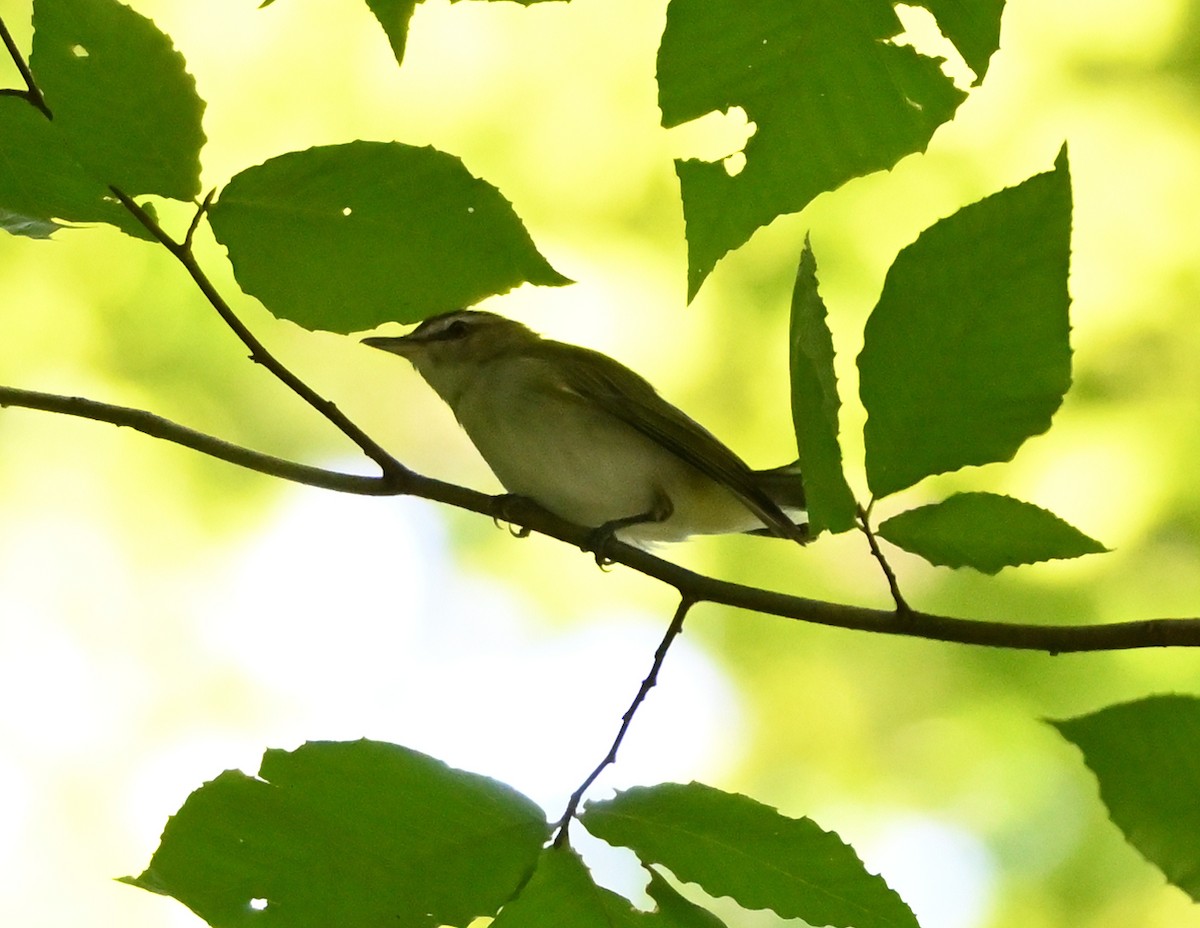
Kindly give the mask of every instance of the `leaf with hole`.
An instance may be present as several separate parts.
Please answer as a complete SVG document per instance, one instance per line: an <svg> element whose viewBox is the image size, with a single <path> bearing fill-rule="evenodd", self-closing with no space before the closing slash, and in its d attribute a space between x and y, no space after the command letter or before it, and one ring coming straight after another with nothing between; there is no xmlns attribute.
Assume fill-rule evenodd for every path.
<svg viewBox="0 0 1200 928"><path fill-rule="evenodd" d="M458 158L435 149L394 143L359 141L281 155L235 175L208 213L215 236L228 250L238 283L277 316L310 328L344 333L371 329L386 321L412 322L470 304L526 282L555 286L569 283L537 250L513 208L495 187L471 175Z"/></svg>
<svg viewBox="0 0 1200 928"><path fill-rule="evenodd" d="M116 186L128 195L153 194L188 201L199 193L199 154L205 140L201 122L204 106L182 56L152 21L115 0L35 0L31 68L54 116L54 124L74 156L100 184Z"/></svg>
<svg viewBox="0 0 1200 928"><path fill-rule="evenodd" d="M935 129L951 118L966 95L940 70L941 61L895 42L905 29L890 0L859 0L853 3L811 0L671 0L658 54L657 73L662 124L671 127L739 106L757 129L745 145L743 170L732 175L723 162L676 160L686 225L689 299L695 295L717 261L779 215L802 210L815 197L861 175L889 168L905 155L925 149ZM969 45L974 63L986 65L986 34L998 34L1001 8L992 0L960 2L949 36Z"/></svg>
<svg viewBox="0 0 1200 928"><path fill-rule="evenodd" d="M354 742L312 742L293 751L267 750L256 778L231 769L194 792L167 825L160 845L144 873L125 882L178 899L216 928L235 928L268 921L283 928L315 928L334 925L388 925L397 928L433 928L440 925L465 926L475 917L494 914L527 877L550 830L539 807L523 796L495 780L453 769L433 758L396 745L362 740Z"/></svg>

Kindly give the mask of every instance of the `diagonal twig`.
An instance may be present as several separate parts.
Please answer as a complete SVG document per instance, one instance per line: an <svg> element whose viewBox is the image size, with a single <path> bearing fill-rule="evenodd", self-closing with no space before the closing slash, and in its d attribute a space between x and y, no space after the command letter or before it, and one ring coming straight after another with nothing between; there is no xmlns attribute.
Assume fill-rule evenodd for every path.
<svg viewBox="0 0 1200 928"><path fill-rule="evenodd" d="M346 435L389 476L396 477L410 472L330 401L321 396L271 354L234 312L217 290L193 256L191 241L197 219L189 229L187 237L181 242L173 240L150 214L119 188L110 185L111 192L131 214L177 259L218 314L250 351L251 360L260 364ZM212 194L199 209L198 216L204 214Z"/></svg>
<svg viewBox="0 0 1200 928"><path fill-rule="evenodd" d="M567 842L568 828L585 793L605 769L616 762L618 752L640 706L652 688L656 685L659 673L668 651L675 638L681 633L684 620L695 601L684 595L661 642L655 652L651 668L641 684L631 704L622 717L622 722L606 755L570 796L565 811L555 826L556 833L552 843L556 847L561 847Z"/></svg>

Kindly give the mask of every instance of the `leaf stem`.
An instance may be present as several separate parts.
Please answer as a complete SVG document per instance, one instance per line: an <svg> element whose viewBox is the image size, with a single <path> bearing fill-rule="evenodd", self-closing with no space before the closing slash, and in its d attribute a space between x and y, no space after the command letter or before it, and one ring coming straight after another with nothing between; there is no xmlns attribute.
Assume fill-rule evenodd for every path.
<svg viewBox="0 0 1200 928"><path fill-rule="evenodd" d="M857 506L857 512L859 519L859 527L866 537L872 554L879 564L888 584L889 589L896 606L897 615L907 618L912 618L917 614L909 607L900 590L897 578L881 549L869 521L870 512L874 504L873 499L868 507Z"/></svg>
<svg viewBox="0 0 1200 928"><path fill-rule="evenodd" d="M571 795L562 816L555 825L556 833L552 843L554 847L562 847L567 841L569 824L576 814L580 803L587 790L607 767L615 763L621 745L637 711L651 689L656 685L659 672L672 643L681 632L685 617L696 601L684 594L663 638L655 652L650 671L643 680L631 704L623 715L620 727L606 755Z"/></svg>
<svg viewBox="0 0 1200 928"><path fill-rule="evenodd" d="M216 188L212 188L205 197L203 201L198 205L197 210L187 230L181 247L190 254L194 237L199 225L203 218L207 213L216 194Z"/></svg>

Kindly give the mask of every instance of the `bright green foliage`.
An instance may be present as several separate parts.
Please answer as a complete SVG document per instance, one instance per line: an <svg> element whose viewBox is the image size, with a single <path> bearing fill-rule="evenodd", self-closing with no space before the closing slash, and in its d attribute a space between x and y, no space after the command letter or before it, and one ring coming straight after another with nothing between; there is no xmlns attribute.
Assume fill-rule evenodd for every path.
<svg viewBox="0 0 1200 928"><path fill-rule="evenodd" d="M47 237L60 227L54 219L83 222L105 222L118 226L133 235L148 238L150 234L113 199L106 187L87 172L64 143L56 124L23 98L0 96L0 229L37 238Z"/></svg>
<svg viewBox="0 0 1200 928"><path fill-rule="evenodd" d="M633 849L650 871L651 913L598 886L571 848L543 848L550 832L540 809L511 788L404 748L366 740L266 752L258 777L228 770L193 793L168 825L147 870L127 883L177 898L214 926L435 928L495 915L497 928L723 928L715 916L686 899L654 866L745 906L820 925L915 928L913 912L838 836L749 799L693 783L634 789L587 807L581 822L597 837ZM897 257L867 327L859 361L870 491L883 497L938 472L1010 458L1025 439L1046 429L1070 382L1068 292L1071 192L1065 152L1054 169L937 222ZM736 177L719 164L677 162L689 243L689 294L694 295L718 260L779 214L800 209L821 192L922 149L964 98L932 60L889 41L902 30L890 0L671 0L657 64L664 126L741 105L757 127ZM568 283L537 250L510 203L449 153L392 142L358 142L283 154L235 176L207 214L242 287L279 316L312 328L348 332L423 318L520 285ZM187 200L198 194L203 104L172 42L149 21L114 0L35 0L32 66L55 120L18 95L0 97L0 229L45 238L65 221L110 223L138 236L149 234L112 199L108 186ZM1200 899L1196 746L1200 738L1200 700L1164 696L1053 724L1083 749L1117 825L1175 883ZM880 525L881 536L938 564L997 572L1001 567L1104 549L1045 510L1006 497L972 492L901 514ZM833 348L811 249L804 248L791 304L791 380L794 423L814 529L846 530L854 524L855 503L842 470ZM923 0L981 80L997 44L1003 0ZM416 0L367 0L401 60Z"/></svg>
<svg viewBox="0 0 1200 928"><path fill-rule="evenodd" d="M193 199L199 192L199 153L205 139L200 121L204 107L182 57L153 22L114 0L35 0L31 68L53 114L55 127L80 163L102 184L116 186L129 195L149 193L182 200Z"/></svg>
<svg viewBox="0 0 1200 928"><path fill-rule="evenodd" d="M471 175L458 158L431 148L392 143L360 141L285 154L239 173L224 189L209 213L214 234L228 249L239 284L276 315L314 329L349 332L373 328L386 321L411 322L469 304L527 282L550 285L570 283L539 254L509 202L493 186Z"/></svg>
<svg viewBox="0 0 1200 928"><path fill-rule="evenodd" d="M809 819L792 819L745 796L727 793L696 783L686 785L668 784L627 790L608 802L590 803L580 819L589 832L612 844L631 848L645 864L661 864L681 880L696 883L712 896L729 896L746 908L771 909L784 918L801 918L813 925L852 926L856 928L915 928L917 923L911 911L880 877L867 872L853 850L832 833L824 831Z"/></svg>
<svg viewBox="0 0 1200 928"><path fill-rule="evenodd" d="M815 257L807 240L798 268L791 306L790 339L790 364L792 412L811 528L814 535L825 529L842 532L855 525L855 501L844 476L838 436L838 414L840 406L834 369L834 350L826 319L826 309L818 291Z"/></svg>
<svg viewBox="0 0 1200 928"><path fill-rule="evenodd" d="M677 161L689 249L688 298L694 296L719 259L777 216L802 209L812 199L854 177L891 167L904 155L924 150L935 129L951 117L965 96L940 70L938 61L887 41L904 31L890 0L863 0L853 3L819 0L672 0L658 55L659 100L663 126L673 126L740 105L758 129L745 146L745 168L732 177L723 164L691 160ZM970 21L1000 12L976 2Z"/></svg>
<svg viewBox="0 0 1200 928"><path fill-rule="evenodd" d="M1200 742L1200 700L1192 696L1164 695L1108 707L1092 714L1068 720L1050 721L1062 736L1079 747L1099 783L1100 793L1114 823L1135 848L1196 901L1200 901L1200 768L1196 749Z"/></svg>
<svg viewBox="0 0 1200 928"><path fill-rule="evenodd" d="M879 498L910 486L927 476L971 465L1009 460L1027 438L1046 430L1071 381L1067 283L1070 252L1071 194L1065 148L1054 169L968 206L928 228L898 255L886 278L882 294L867 323L859 359L861 399L868 412L865 434L867 478L872 493Z"/></svg>
<svg viewBox="0 0 1200 928"><path fill-rule="evenodd" d="M987 493L960 493L940 502L904 512L882 523L877 533L899 547L919 555L934 564L953 567L970 567L992 575L1005 567L1060 558L1075 558L1085 554L1106 552L1106 548L1050 512L1034 505L1002 495Z"/></svg>
<svg viewBox="0 0 1200 928"><path fill-rule="evenodd" d="M216 928L261 924L299 928L340 925L410 928L468 924L475 916L492 914L516 891L534 865L549 830L539 807L495 780L453 769L438 760L395 745L364 740L346 743L313 742L291 752L267 750L257 778L229 770L194 792L170 822L147 870L129 883L177 898Z"/></svg>

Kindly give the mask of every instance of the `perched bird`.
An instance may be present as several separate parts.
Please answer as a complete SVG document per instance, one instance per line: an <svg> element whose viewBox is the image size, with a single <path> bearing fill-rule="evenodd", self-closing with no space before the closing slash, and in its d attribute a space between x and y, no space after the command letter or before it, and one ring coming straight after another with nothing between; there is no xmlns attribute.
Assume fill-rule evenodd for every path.
<svg viewBox="0 0 1200 928"><path fill-rule="evenodd" d="M489 312L460 310L429 318L405 336L364 338L363 343L406 358L451 409L459 422L507 492L531 499L559 517L638 546L680 540L696 534L755 532L806 542L808 527L793 520L803 514L804 498L799 472L791 465L770 471L755 471L704 428L661 397L645 379L603 353L541 337L523 324Z"/></svg>

